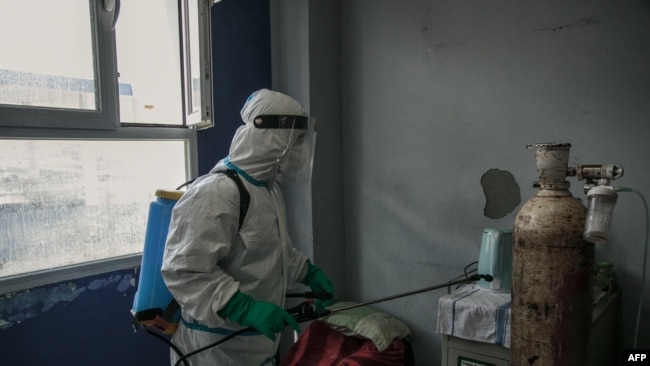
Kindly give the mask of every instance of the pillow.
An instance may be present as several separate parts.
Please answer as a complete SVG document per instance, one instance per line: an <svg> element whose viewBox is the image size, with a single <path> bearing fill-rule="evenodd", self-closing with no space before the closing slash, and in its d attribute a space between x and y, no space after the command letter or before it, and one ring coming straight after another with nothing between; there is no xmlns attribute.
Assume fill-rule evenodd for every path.
<svg viewBox="0 0 650 366"><path fill-rule="evenodd" d="M320 319L331 325L347 328L357 334L371 340L379 351L384 351L392 342L396 338L402 339L411 336L411 331L406 324L390 315L368 306L362 306L355 308L333 313ZM340 302L327 308L331 311L335 309L357 304L353 302Z"/></svg>

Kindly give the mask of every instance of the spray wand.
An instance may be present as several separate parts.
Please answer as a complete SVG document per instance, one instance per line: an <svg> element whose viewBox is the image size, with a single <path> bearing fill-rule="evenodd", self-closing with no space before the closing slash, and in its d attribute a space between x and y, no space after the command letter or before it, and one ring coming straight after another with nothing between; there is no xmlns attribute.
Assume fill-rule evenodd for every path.
<svg viewBox="0 0 650 366"><path fill-rule="evenodd" d="M333 309L326 309L319 311L314 311L312 308L304 306L304 303L294 308L287 310L291 313L296 312L298 313L293 317L299 322L304 322L324 317L334 313L353 309L378 303L414 295L464 283L473 282L483 279L488 282L491 282L494 278L490 275L485 275L476 274L457 280L447 282L443 284L428 287L403 293L398 294L364 302Z"/></svg>

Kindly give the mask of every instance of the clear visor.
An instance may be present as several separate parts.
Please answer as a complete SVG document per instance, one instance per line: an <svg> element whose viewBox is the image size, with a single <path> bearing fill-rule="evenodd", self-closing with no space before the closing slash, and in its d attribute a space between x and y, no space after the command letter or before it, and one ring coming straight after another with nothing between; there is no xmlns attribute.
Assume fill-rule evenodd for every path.
<svg viewBox="0 0 650 366"><path fill-rule="evenodd" d="M297 128L290 128L283 131L284 134L289 134L288 143L285 149L277 158L278 168L277 180L282 183L301 184L310 184L312 175L313 161L316 133L314 122L305 118L303 121L304 126Z"/></svg>

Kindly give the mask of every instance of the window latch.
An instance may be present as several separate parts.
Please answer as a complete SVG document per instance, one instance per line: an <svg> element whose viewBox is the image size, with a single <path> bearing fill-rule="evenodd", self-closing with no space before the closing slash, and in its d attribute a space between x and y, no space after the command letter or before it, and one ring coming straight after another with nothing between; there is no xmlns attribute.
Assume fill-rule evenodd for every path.
<svg viewBox="0 0 650 366"><path fill-rule="evenodd" d="M120 8L120 0L103 0L103 6L105 11L113 13L113 17L111 29L115 29L115 25L119 16Z"/></svg>
<svg viewBox="0 0 650 366"><path fill-rule="evenodd" d="M103 2L105 11L112 12L114 9L116 4L116 0L104 0Z"/></svg>

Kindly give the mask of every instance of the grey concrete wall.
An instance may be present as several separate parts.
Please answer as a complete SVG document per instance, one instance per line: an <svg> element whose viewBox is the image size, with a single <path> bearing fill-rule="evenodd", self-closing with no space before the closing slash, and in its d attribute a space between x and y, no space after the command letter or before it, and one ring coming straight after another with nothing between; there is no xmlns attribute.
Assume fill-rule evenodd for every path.
<svg viewBox="0 0 650 366"><path fill-rule="evenodd" d="M342 155L341 132L339 6L337 1L271 0L272 26L272 52L273 88L288 93L301 101L309 113L311 120L317 121L317 133L311 194L312 213L313 243L311 247L302 249L311 255L314 262L323 268L334 283L336 295L345 298L344 246L343 231ZM290 196L286 200L307 198L305 193L302 197ZM307 217L303 216L297 218L303 225ZM295 243L299 248L301 243Z"/></svg>
<svg viewBox="0 0 650 366"><path fill-rule="evenodd" d="M525 145L540 142L571 142L570 164L621 163L626 173L615 185L634 188L650 196L650 148L650 102L650 4L646 1L516 1L368 0L324 1L273 0L287 23L297 27L275 39L274 68L274 85L288 86L298 81L313 115L321 113L331 122L321 126L314 171L314 252L328 270L344 265L344 272L335 274L340 299L365 301L437 284L462 274L464 266L478 259L482 229L489 227L511 227L519 208L537 192L530 184L537 178L533 153ZM609 244L597 246L597 259L613 261L623 295L618 347L631 348L639 301L646 217L641 201L633 194L621 192ZM444 291L435 291L375 305L403 319L413 330L417 365L439 365L442 340L436 332L437 302ZM646 289L637 348L650 348L650 311L650 290ZM569 177L574 196L585 199L581 182ZM325 44L337 55L340 41L340 60L316 47ZM304 45L300 51L287 45ZM297 58L303 61L287 67Z"/></svg>
<svg viewBox="0 0 650 366"><path fill-rule="evenodd" d="M337 1L271 0L271 25L273 88L295 97L304 105L312 121L317 121L317 132L311 189L296 187L284 189L289 211L292 205L311 207L311 215L293 215L294 224L310 227L313 241L294 241L294 245L310 256L315 264L321 267L333 281L336 299L347 299L344 267L345 261L342 179L341 109L340 92L340 47L339 6ZM293 343L291 332L285 330L279 352L284 353Z"/></svg>

